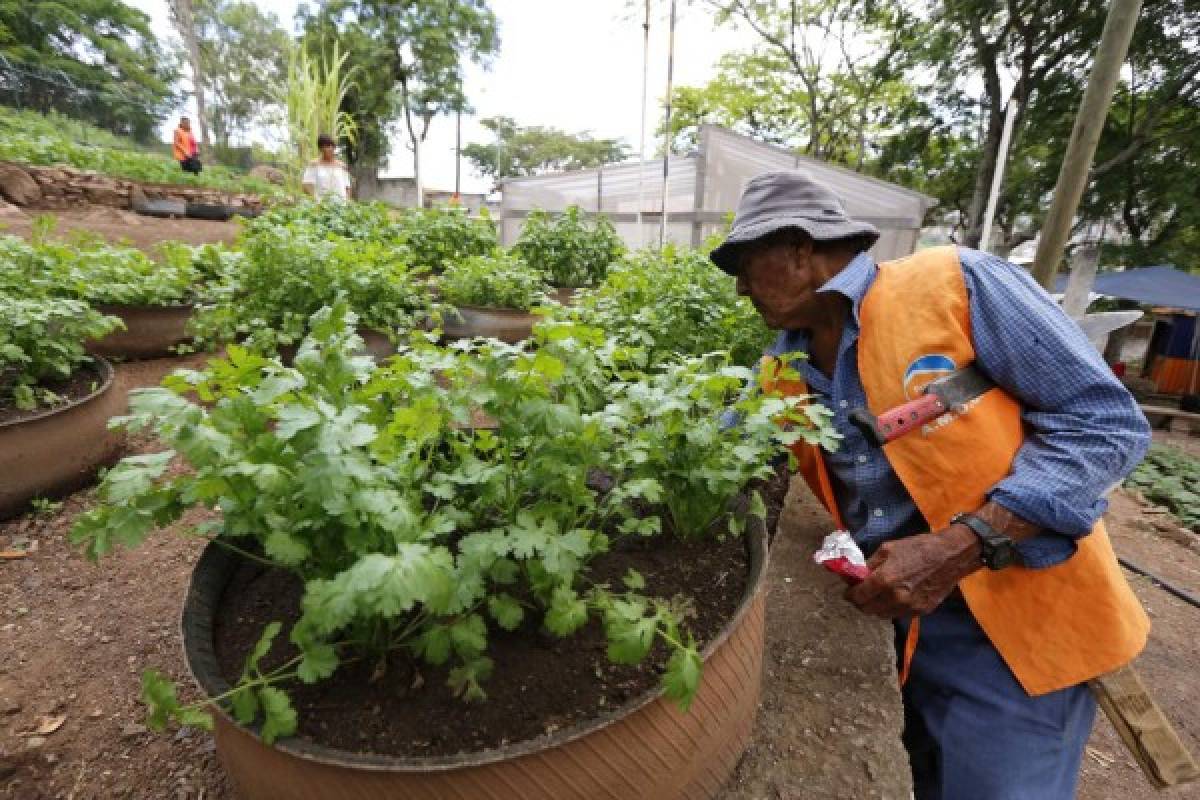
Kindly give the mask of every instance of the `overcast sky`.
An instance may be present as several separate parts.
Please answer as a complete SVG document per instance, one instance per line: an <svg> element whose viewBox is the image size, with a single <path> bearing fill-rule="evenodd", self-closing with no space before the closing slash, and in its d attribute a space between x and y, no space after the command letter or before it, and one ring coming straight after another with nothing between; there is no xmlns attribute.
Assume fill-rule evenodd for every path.
<svg viewBox="0 0 1200 800"><path fill-rule="evenodd" d="M626 0L490 0L500 22L501 50L488 71L472 67L467 74L467 94L477 113L463 120L463 143L491 140L476 120L485 116L508 115L520 124L552 126L571 131L590 131L594 136L624 138L636 153L639 138L642 67L642 18ZM681 1L675 40L675 85L699 85L712 76L716 60L727 51L748 47L753 41L749 32L715 28L710 15ZM423 153L425 184L431 188L454 188L454 120L442 117L433 123ZM660 101L665 92L667 49L666 1L655 0L656 16L651 22L648 135L652 135L661 115ZM151 14L160 37L173 36L164 0L126 0ZM412 175L411 153L397 137L385 175ZM297 0L255 0L260 7L275 12L291 30ZM463 191L486 190L490 185L463 163ZM653 142L647 141L647 154L654 153Z"/></svg>

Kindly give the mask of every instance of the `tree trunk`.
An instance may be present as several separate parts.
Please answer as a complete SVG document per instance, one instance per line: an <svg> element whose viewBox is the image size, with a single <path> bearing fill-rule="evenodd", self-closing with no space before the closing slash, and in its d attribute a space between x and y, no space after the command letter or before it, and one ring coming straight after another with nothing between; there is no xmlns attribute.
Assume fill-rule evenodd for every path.
<svg viewBox="0 0 1200 800"><path fill-rule="evenodd" d="M209 158L211 154L206 112L203 71L201 65L199 46L195 31L194 20L191 0L169 0L177 28L187 48L192 72L193 86L197 109L197 123L200 135L200 148L205 158Z"/></svg>
<svg viewBox="0 0 1200 800"><path fill-rule="evenodd" d="M980 163L977 169L973 191L967 214L965 244L968 248L980 248L980 240L988 195L997 163L1005 116L998 110L1000 106L993 104L988 116L988 125L983 144Z"/></svg>
<svg viewBox="0 0 1200 800"><path fill-rule="evenodd" d="M352 162L349 168L353 184L353 191L355 199L366 202L378 198L379 194L378 164L360 159Z"/></svg>

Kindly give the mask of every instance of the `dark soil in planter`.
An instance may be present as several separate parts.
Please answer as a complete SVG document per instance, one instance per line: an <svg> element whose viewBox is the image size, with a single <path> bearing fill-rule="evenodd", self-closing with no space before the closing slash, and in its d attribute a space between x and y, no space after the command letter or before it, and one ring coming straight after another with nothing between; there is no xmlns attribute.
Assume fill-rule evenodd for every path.
<svg viewBox="0 0 1200 800"><path fill-rule="evenodd" d="M488 700L470 704L452 696L446 685L447 667L431 667L401 651L391 655L384 675L373 682L374 663L344 664L332 678L314 686L295 685L288 688L300 718L299 735L323 745L350 751L399 756L439 756L486 749L535 738L597 717L657 687L666 654L658 647L642 665L611 665L606 656L606 641L600 624L593 622L573 636L561 639L539 630L540 615L530 615L522 628L510 634L489 623L489 654L496 666L484 687ZM666 536L647 542L629 542L592 561L591 580L619 587L621 578L631 567L641 573L655 596L688 598L694 613L685 623L701 647L715 637L735 612L746 587L749 563L744 540L683 542ZM302 585L297 578L280 570L264 570L247 563L226 589L214 633L216 655L225 677L232 685L239 678L245 657L268 622L279 619L286 627L263 666L278 665L295 653L285 641L290 625L298 616Z"/></svg>
<svg viewBox="0 0 1200 800"><path fill-rule="evenodd" d="M60 399L56 403L47 404L41 403L32 410L21 409L0 401L0 424L16 422L42 415L83 399L100 387L104 378L99 367L94 363L89 362L82 365L67 379L39 384L39 388L48 389L58 395Z"/></svg>

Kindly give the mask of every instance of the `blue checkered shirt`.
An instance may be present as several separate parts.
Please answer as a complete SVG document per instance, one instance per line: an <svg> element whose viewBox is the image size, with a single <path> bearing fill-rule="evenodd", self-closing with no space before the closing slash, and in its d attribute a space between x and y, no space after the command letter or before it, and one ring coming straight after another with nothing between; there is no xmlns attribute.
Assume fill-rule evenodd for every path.
<svg viewBox="0 0 1200 800"><path fill-rule="evenodd" d="M1016 457L1011 474L992 488L988 497L1047 531L1017 545L1026 566L1037 568L1060 563L1075 552L1075 539L1087 533L1107 507L1105 493L1131 471L1149 447L1150 428L1135 402L1078 327L1022 269L984 253L960 247L959 252L969 299L976 366L1022 403L1027 436ZM860 306L879 269L872 258L863 252L818 291L844 294L852 303L831 379L805 360L795 363L813 393L834 412L834 425L844 438L838 450L825 456L842 518L867 554L885 541L929 530L918 509L879 448L873 447L847 418L849 410L867 405L857 363ZM772 355L809 350L807 332L783 331L767 353Z"/></svg>

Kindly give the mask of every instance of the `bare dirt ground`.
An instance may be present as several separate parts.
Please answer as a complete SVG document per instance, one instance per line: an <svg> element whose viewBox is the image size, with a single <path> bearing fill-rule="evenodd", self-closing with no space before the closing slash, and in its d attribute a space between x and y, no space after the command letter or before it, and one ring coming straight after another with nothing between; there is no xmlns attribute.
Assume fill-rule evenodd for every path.
<svg viewBox="0 0 1200 800"><path fill-rule="evenodd" d="M91 206L86 208L49 212L57 221L54 236L66 238L77 232L95 233L113 244L127 244L151 253L162 241L180 241L194 245L222 242L231 243L240 229L240 224L235 220L221 222L195 219L165 219L140 215L133 212L104 206ZM25 213L10 206L0 220L0 232L30 238L34 218L39 212Z"/></svg>
<svg viewBox="0 0 1200 800"><path fill-rule="evenodd" d="M844 583L812 562L811 555L834 524L800 479L795 479L770 552L767 624L768 630L763 694L754 741L721 800L773 800L811 798L846 800L905 800L911 796L911 779L900 735L904 719L897 685L891 625L861 614L842 599Z"/></svg>

